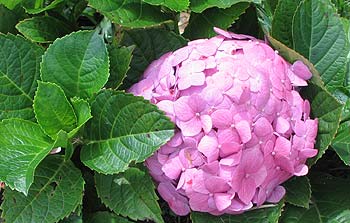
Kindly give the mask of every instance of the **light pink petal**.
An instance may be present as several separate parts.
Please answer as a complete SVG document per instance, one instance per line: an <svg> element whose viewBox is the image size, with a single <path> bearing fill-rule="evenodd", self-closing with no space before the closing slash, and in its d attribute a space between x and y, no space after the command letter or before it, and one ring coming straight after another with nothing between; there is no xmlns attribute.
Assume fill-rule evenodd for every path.
<svg viewBox="0 0 350 223"><path fill-rule="evenodd" d="M229 39L233 38L232 37L230 32L222 30L222 29L216 27L212 28L214 29L214 33L215 31L216 33L225 37Z"/></svg>
<svg viewBox="0 0 350 223"><path fill-rule="evenodd" d="M261 185L265 180L267 176L267 171L265 167L266 166L262 166L257 172L249 174L250 178L252 178L255 182L255 184L257 187Z"/></svg>
<svg viewBox="0 0 350 223"><path fill-rule="evenodd" d="M317 155L318 151L317 149L306 149L308 148L301 150L300 152L303 157L305 157L309 158L313 157Z"/></svg>
<svg viewBox="0 0 350 223"><path fill-rule="evenodd" d="M205 186L210 193L219 193L228 191L230 188L230 187L225 179L222 178L217 176L213 176L206 178L205 181L204 180Z"/></svg>
<svg viewBox="0 0 350 223"><path fill-rule="evenodd" d="M277 203L282 199L286 192L285 188L282 186L277 186L270 195L267 199L268 202Z"/></svg>
<svg viewBox="0 0 350 223"><path fill-rule="evenodd" d="M242 180L242 184L241 188L238 193L238 195L240 199L243 203L248 204L252 200L254 195L256 191L256 185L254 180L248 177Z"/></svg>
<svg viewBox="0 0 350 223"><path fill-rule="evenodd" d="M276 121L276 132L281 133L279 134L283 134L285 133L290 129L290 125L289 121L282 117L278 117Z"/></svg>
<svg viewBox="0 0 350 223"><path fill-rule="evenodd" d="M205 74L203 72L200 72L196 73L192 73L190 77L189 76L191 86L202 86L204 84L205 80Z"/></svg>
<svg viewBox="0 0 350 223"><path fill-rule="evenodd" d="M206 179L204 175L205 175L203 171L202 170L198 170L196 175L193 176L192 187L193 191L204 194L209 194L209 192L205 186L205 179Z"/></svg>
<svg viewBox="0 0 350 223"><path fill-rule="evenodd" d="M191 208L193 211L208 212L210 209L208 205L208 201L209 197L207 194L203 194L194 192L189 195L189 204Z"/></svg>
<svg viewBox="0 0 350 223"><path fill-rule="evenodd" d="M274 151L278 154L282 156L289 157L291 149L291 142L287 139L283 137L278 137L276 141Z"/></svg>
<svg viewBox="0 0 350 223"><path fill-rule="evenodd" d="M292 70L296 75L304 80L307 80L311 78L312 76L312 74L308 68L302 61L298 60L299 61L294 62L291 68Z"/></svg>
<svg viewBox="0 0 350 223"><path fill-rule="evenodd" d="M218 47L217 47L215 43L210 41L211 40L206 41L205 43L197 45L196 48L199 53L206 57L208 57L214 55Z"/></svg>
<svg viewBox="0 0 350 223"><path fill-rule="evenodd" d="M170 208L178 215L184 216L190 213L190 209L186 198L177 193L173 185L169 183L160 183L158 187L158 191L159 193L163 198L165 200L168 202Z"/></svg>
<svg viewBox="0 0 350 223"><path fill-rule="evenodd" d="M199 118L201 119L202 127L204 131L206 134L210 132L212 130L212 126L213 126L211 117L208 115L203 115Z"/></svg>
<svg viewBox="0 0 350 223"><path fill-rule="evenodd" d="M239 164L241 160L242 151L241 153L241 151L236 153L221 159L220 162L220 164L228 166L234 166Z"/></svg>
<svg viewBox="0 0 350 223"><path fill-rule="evenodd" d="M292 85L295 86L306 86L308 85L306 81L295 74L294 73L294 72L289 71L288 73L288 77L290 80Z"/></svg>
<svg viewBox="0 0 350 223"><path fill-rule="evenodd" d="M189 97L185 96L184 97L180 97L174 104L174 110L176 117L176 119L178 119L182 121L188 121L196 115L189 105Z"/></svg>
<svg viewBox="0 0 350 223"><path fill-rule="evenodd" d="M230 129L219 130L217 135L218 137L219 144L223 145L225 143L235 142L236 143L240 143L240 139L238 134L236 130L231 128L228 128Z"/></svg>
<svg viewBox="0 0 350 223"><path fill-rule="evenodd" d="M282 169L290 173L293 173L295 171L293 165L292 161L288 158L284 156L278 155L279 154L275 155L275 164Z"/></svg>
<svg viewBox="0 0 350 223"><path fill-rule="evenodd" d="M273 131L273 129L270 122L269 122L267 118L263 117L260 117L254 124L254 133L259 137L265 136L271 134Z"/></svg>
<svg viewBox="0 0 350 223"><path fill-rule="evenodd" d="M217 148L218 144L217 139L215 136L204 136L198 145L198 150L202 153L208 158L208 162L211 162L217 159L219 155L219 149Z"/></svg>
<svg viewBox="0 0 350 223"><path fill-rule="evenodd" d="M220 165L219 167L219 163L216 159L216 161L214 161L210 163L208 163L202 166L202 170L206 172L207 173L214 175L216 175L219 171Z"/></svg>
<svg viewBox="0 0 350 223"><path fill-rule="evenodd" d="M202 91L202 95L204 99L209 105L214 106L222 102L223 100L223 96L219 89L218 89L214 87L207 87Z"/></svg>
<svg viewBox="0 0 350 223"><path fill-rule="evenodd" d="M239 135L241 140L243 143L247 143L252 137L250 125L248 122L243 120L235 124L235 127Z"/></svg>
<svg viewBox="0 0 350 223"><path fill-rule="evenodd" d="M179 49L175 51L172 55L171 65L174 66L178 65L180 63L188 58L189 54L192 49L192 47L187 47L189 46L185 47Z"/></svg>
<svg viewBox="0 0 350 223"><path fill-rule="evenodd" d="M259 147L255 148L252 148L243 150L242 158L240 166L244 169L246 173L254 173L258 171L261 167L264 161L263 155L259 148ZM254 165L251 164L255 163L254 164Z"/></svg>
<svg viewBox="0 0 350 223"><path fill-rule="evenodd" d="M303 164L300 165L295 168L295 170L294 175L299 176L303 176L307 174L308 173L308 169L307 165Z"/></svg>
<svg viewBox="0 0 350 223"><path fill-rule="evenodd" d="M178 156L171 158L163 165L162 170L165 174L165 175L171 179L177 179L182 171L183 166Z"/></svg>
<svg viewBox="0 0 350 223"><path fill-rule="evenodd" d="M202 123L200 119L196 117L193 117L193 118L186 122L179 121L177 124L178 126L181 130L183 135L186 136L194 136L200 133L202 129Z"/></svg>
<svg viewBox="0 0 350 223"><path fill-rule="evenodd" d="M225 157L231 155L231 154L239 152L239 151L243 149L241 148L244 147L240 144L235 142L230 142L232 143L225 143L221 144L220 149L220 155L221 157Z"/></svg>
<svg viewBox="0 0 350 223"><path fill-rule="evenodd" d="M232 196L233 198L232 194L224 193L216 193L215 195L214 193L214 198L215 204L218 210L221 211L222 211L229 207L231 204Z"/></svg>
<svg viewBox="0 0 350 223"><path fill-rule="evenodd" d="M194 94L190 96L188 100L188 104L194 112L201 112L207 107L207 103L206 102L201 96L197 94Z"/></svg>
<svg viewBox="0 0 350 223"><path fill-rule="evenodd" d="M213 126L219 128L229 128L233 121L233 114L231 114L230 110L222 109L220 109L216 111L211 115L212 118Z"/></svg>
<svg viewBox="0 0 350 223"><path fill-rule="evenodd" d="M170 119L171 117L172 119L175 114L174 109L174 102L169 100L163 100L159 102L158 101L157 106L158 108L166 113L166 115L170 117Z"/></svg>

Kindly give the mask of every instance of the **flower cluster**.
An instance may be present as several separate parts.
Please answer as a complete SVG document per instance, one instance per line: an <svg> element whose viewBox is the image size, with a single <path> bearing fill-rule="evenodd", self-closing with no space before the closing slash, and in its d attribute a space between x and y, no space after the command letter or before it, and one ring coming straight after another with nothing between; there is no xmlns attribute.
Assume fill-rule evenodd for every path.
<svg viewBox="0 0 350 223"><path fill-rule="evenodd" d="M219 215L224 213L237 214L266 202L277 202L285 195L285 189L279 185L294 175L299 176L307 174L308 168L305 164L306 159L316 155L318 151L314 147L318 124L317 119L310 119L310 103L302 99L296 88L307 85L307 81L312 75L308 69L300 60L291 65L287 62L265 43L250 36L238 35L214 28L218 34L216 37L189 42L187 46L164 55L149 66L145 72L142 80L129 89L133 94L142 96L158 106L175 123L177 128L174 137L145 162L151 174L158 184L158 192L176 214L185 215L192 210Z"/></svg>

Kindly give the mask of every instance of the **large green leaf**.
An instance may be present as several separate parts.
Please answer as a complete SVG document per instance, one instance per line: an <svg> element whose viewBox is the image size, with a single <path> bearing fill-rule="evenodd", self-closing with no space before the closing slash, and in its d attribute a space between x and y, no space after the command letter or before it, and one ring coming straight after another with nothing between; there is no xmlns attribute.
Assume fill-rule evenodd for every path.
<svg viewBox="0 0 350 223"><path fill-rule="evenodd" d="M282 1L278 1L278 2L274 15L272 22L272 26L271 35L286 45L291 48L293 48L292 25L293 21L293 17L296 10L301 1L302 0L280 0Z"/></svg>
<svg viewBox="0 0 350 223"><path fill-rule="evenodd" d="M310 164L313 164L323 155L334 138L340 123L341 116L343 105L338 102L331 94L321 87L314 84L310 83L308 87L302 89L302 93L303 97L307 99L311 102L311 108L313 116L318 118L318 133L315 148L319 149L317 156L311 160Z"/></svg>
<svg viewBox="0 0 350 223"><path fill-rule="evenodd" d="M127 217L134 220L142 220L149 219L153 220L157 223L161 223L164 222L161 216L161 211L157 201L158 200L153 183L149 175L142 171L136 168L129 168L126 172L116 175L108 175L96 174L95 177L97 192L103 203L117 214Z"/></svg>
<svg viewBox="0 0 350 223"><path fill-rule="evenodd" d="M92 118L87 132L89 143L82 148L81 159L85 165L98 172L106 174L111 174L125 171L131 161L141 162L151 155L154 151L167 142L173 134L173 125L168 118L153 105L146 101L141 97L137 97L130 94L108 90L103 90L96 98L92 104Z"/></svg>
<svg viewBox="0 0 350 223"><path fill-rule="evenodd" d="M0 33L15 33L18 31L15 29L15 25L16 25L18 21L18 17L16 13L3 5L2 5L0 1Z"/></svg>
<svg viewBox="0 0 350 223"><path fill-rule="evenodd" d="M76 98L72 98L71 101L72 104L77 118L77 125L73 130L68 133L68 137L71 138L83 127L86 122L92 118L90 105L89 104L88 102L82 99Z"/></svg>
<svg viewBox="0 0 350 223"><path fill-rule="evenodd" d="M129 69L130 69L130 65L132 58L132 53L134 49L134 47L133 46L127 47L118 47L114 45L112 45L108 47L109 58L110 60L110 76L106 85L106 87L117 89L123 82Z"/></svg>
<svg viewBox="0 0 350 223"><path fill-rule="evenodd" d="M57 135L60 130L64 130L66 132L72 131L77 124L77 119L72 106L67 99L62 89L58 85L51 83L39 82L38 89L35 96L34 101L34 111L38 122L42 128L52 139L56 139Z"/></svg>
<svg viewBox="0 0 350 223"><path fill-rule="evenodd" d="M332 142L332 146L338 155L341 159L346 165L350 165L350 121L346 121L341 124L337 132L337 134L333 141Z"/></svg>
<svg viewBox="0 0 350 223"><path fill-rule="evenodd" d="M284 185L284 186L286 190L286 194L285 201L289 203L300 207L309 208L309 206L311 195L311 186L309 180L306 176L302 176L304 177L295 177L287 181Z"/></svg>
<svg viewBox="0 0 350 223"><path fill-rule="evenodd" d="M133 30L125 31L124 36L121 43L126 46L134 45L135 49L133 53L133 57L131 63L131 68L128 72L123 84L123 89L126 89L132 85L132 84L137 82L139 78L150 63L166 53L177 49L184 46L186 44L186 40L181 36L169 31L162 29L141 29L139 30Z"/></svg>
<svg viewBox="0 0 350 223"><path fill-rule="evenodd" d="M281 202L272 207L268 207L255 210L248 211L242 214L236 215L230 215L214 216L206 213L196 212L192 212L191 217L193 223L277 223L282 211L284 204L285 203Z"/></svg>
<svg viewBox="0 0 350 223"><path fill-rule="evenodd" d="M25 8L26 12L32 14L36 14L49 10L56 8L59 4L63 3L66 0L52 0L48 1L42 0L23 0L23 7Z"/></svg>
<svg viewBox="0 0 350 223"><path fill-rule="evenodd" d="M0 0L0 4L2 4L7 7L7 8L11 10L13 9L20 4L23 0L10 0L12 1L6 0Z"/></svg>
<svg viewBox="0 0 350 223"><path fill-rule="evenodd" d="M106 211L102 212L97 212L91 215L89 215L87 220L86 223L133 223L127 219Z"/></svg>
<svg viewBox="0 0 350 223"><path fill-rule="evenodd" d="M286 207L284 211L280 222L293 223L345 223L350 222L350 198L348 190L350 182L350 180L346 179L333 177L329 175L312 175L310 179L311 179L312 191L312 202L309 209L297 207L291 205Z"/></svg>
<svg viewBox="0 0 350 223"><path fill-rule="evenodd" d="M191 0L191 2L190 7L192 11L196 13L200 13L209 8L215 7L222 8L228 8L237 3L244 2L253 2L259 4L263 1L259 0L218 0Z"/></svg>
<svg viewBox="0 0 350 223"><path fill-rule="evenodd" d="M44 16L42 17L33 17L22 21L17 24L16 27L19 31L21 33L27 38L35 42L46 43L51 42L58 38L63 36L71 32L73 30L64 23L62 21L50 16Z"/></svg>
<svg viewBox="0 0 350 223"><path fill-rule="evenodd" d="M342 22L337 14L335 9L329 0L304 0L297 9L294 15L292 31L293 37L293 46L295 50L303 55L313 63L320 74L325 84L329 89L333 89L339 86L343 86L345 78L345 66L346 58L349 52L349 46Z"/></svg>
<svg viewBox="0 0 350 223"><path fill-rule="evenodd" d="M84 182L80 170L75 167L71 161L64 161L63 156L55 155L48 157L40 164L35 173L34 182L30 188L28 195L26 196L21 193L5 188L4 198L1 208L3 210L2 215L5 219L6 222L17 223L40 222L55 222L67 216L76 209L78 205L82 203L82 199L84 186Z"/></svg>
<svg viewBox="0 0 350 223"><path fill-rule="evenodd" d="M34 171L38 165L51 150L54 142L44 133L38 124L29 121L16 119L5 119L0 124L0 180L8 185L11 189L15 189L27 195L28 190L33 181Z"/></svg>
<svg viewBox="0 0 350 223"><path fill-rule="evenodd" d="M170 17L163 13L158 6L153 6L142 2L142 0L126 0L122 1L108 0L100 1L102 0L88 0L91 6L99 11L104 15L114 22L118 24L126 27L135 28L140 28L159 25L169 20Z"/></svg>
<svg viewBox="0 0 350 223"><path fill-rule="evenodd" d="M43 52L42 48L28 41L21 37L12 35L11 34L7 35L0 34L0 93L1 91L0 100L0 119L15 117L26 119L34 119L34 113L32 107L33 99L39 76L39 65Z"/></svg>
<svg viewBox="0 0 350 223"><path fill-rule="evenodd" d="M92 31L79 31L57 40L48 48L43 57L43 61L41 65L41 76L43 81L56 83L63 89L67 97L71 97L78 96L82 98L86 98L90 97L101 88L102 88L107 81L109 74L109 63L107 50L102 38L96 33Z"/></svg>
<svg viewBox="0 0 350 223"><path fill-rule="evenodd" d="M208 9L201 13L191 13L191 14L188 26L187 26L183 35L187 38L191 39L206 38L211 37L216 35L212 27L218 27L224 29L229 28L234 21L238 19L240 15L244 13L249 6L249 4L245 2L241 3L235 4L230 7L225 9L213 8Z"/></svg>
<svg viewBox="0 0 350 223"><path fill-rule="evenodd" d="M169 8L175 11L183 11L187 9L189 5L189 0L144 0L142 1L153 5L161 5Z"/></svg>

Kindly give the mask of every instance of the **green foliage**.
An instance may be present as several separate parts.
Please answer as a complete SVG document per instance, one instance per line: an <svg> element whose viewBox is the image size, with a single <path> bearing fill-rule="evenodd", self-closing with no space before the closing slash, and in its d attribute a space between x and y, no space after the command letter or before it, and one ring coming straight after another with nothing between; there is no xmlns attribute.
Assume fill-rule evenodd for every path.
<svg viewBox="0 0 350 223"><path fill-rule="evenodd" d="M215 7L222 8L228 8L235 4L242 2L248 2L261 3L261 0L219 0L221 1L213 0L191 0L191 2L190 7L192 11L196 13L200 13L209 8Z"/></svg>
<svg viewBox="0 0 350 223"><path fill-rule="evenodd" d="M86 223L133 223L127 219L114 214L106 211L107 212L97 212L89 216L89 217Z"/></svg>
<svg viewBox="0 0 350 223"><path fill-rule="evenodd" d="M168 118L165 117L162 112L158 111L156 106L151 104L140 97L136 97L130 94L108 90L103 90L92 103L92 119L89 127L86 133L89 142L82 148L81 159L83 163L92 169L105 174L111 174L125 171L132 161L141 162L151 155L154 151L169 140L173 134L173 125Z"/></svg>
<svg viewBox="0 0 350 223"><path fill-rule="evenodd" d="M297 177L293 178L285 183L284 186L286 190L286 194L285 201L296 206L307 208L309 208L309 206L311 195L311 186L308 178L304 176L305 177Z"/></svg>
<svg viewBox="0 0 350 223"><path fill-rule="evenodd" d="M157 201L158 199L155 193L152 178L144 172L136 168L130 168L123 173L116 175L108 175L96 174L95 177L97 192L103 203L113 211L116 213L134 220L142 220L149 219L153 220L157 223L161 223L164 222L161 216L161 211Z"/></svg>
<svg viewBox="0 0 350 223"><path fill-rule="evenodd" d="M1 207L3 211L2 214L7 222L19 223L36 222L56 222L63 218L76 209L79 204L81 204L84 186L84 181L79 170L75 167L71 161L64 161L63 156L55 155L46 158L40 165L35 173L34 182L29 191L27 196L14 190L5 190L4 195L5 199Z"/></svg>
<svg viewBox="0 0 350 223"><path fill-rule="evenodd" d="M183 11L187 9L189 5L189 0L145 0L143 1L152 5L161 5L167 7L172 10L177 11Z"/></svg>

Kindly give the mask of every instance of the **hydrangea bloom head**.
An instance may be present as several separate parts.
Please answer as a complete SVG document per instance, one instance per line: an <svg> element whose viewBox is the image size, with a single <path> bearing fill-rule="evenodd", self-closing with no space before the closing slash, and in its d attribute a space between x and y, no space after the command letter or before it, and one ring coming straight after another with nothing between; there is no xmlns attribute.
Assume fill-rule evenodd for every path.
<svg viewBox="0 0 350 223"><path fill-rule="evenodd" d="M241 213L255 206L261 205L265 202L277 202L285 195L285 189L279 185L294 175L299 176L307 174L308 168L305 164L306 159L316 155L318 151L314 147L318 124L317 119L310 119L310 105L307 100L303 100L296 89L300 86L307 86L307 81L312 75L308 69L302 62L298 61L291 65L287 62L265 43L248 36L238 35L215 28L218 35L210 39L203 39L189 42L188 46L166 54L151 64L145 72L142 80L129 90L136 95L140 95L157 105L177 125L175 136L145 162L157 184L159 193L177 215L186 215L192 210L219 215L224 213L233 214Z"/></svg>

